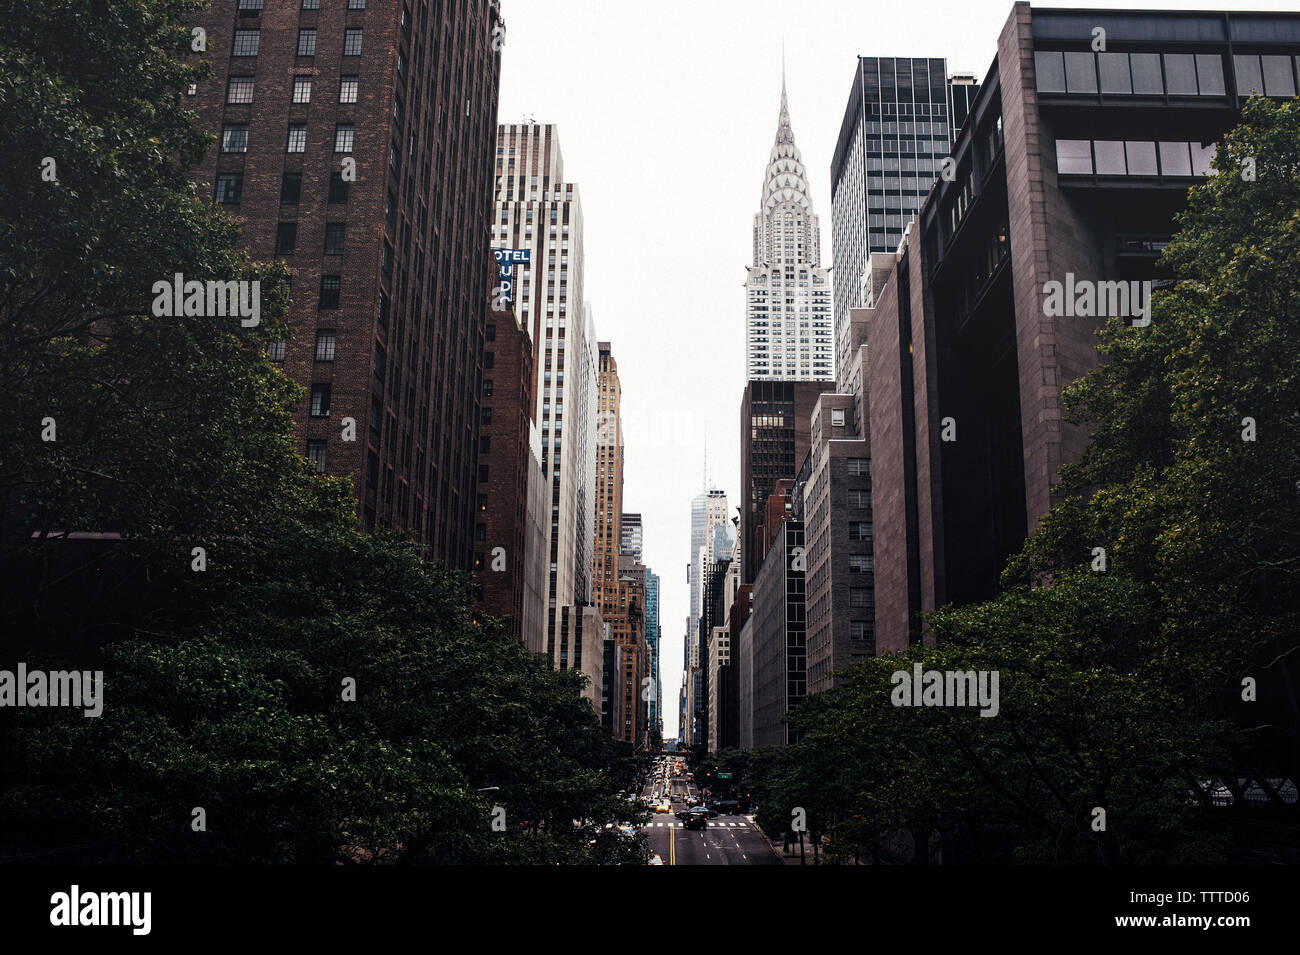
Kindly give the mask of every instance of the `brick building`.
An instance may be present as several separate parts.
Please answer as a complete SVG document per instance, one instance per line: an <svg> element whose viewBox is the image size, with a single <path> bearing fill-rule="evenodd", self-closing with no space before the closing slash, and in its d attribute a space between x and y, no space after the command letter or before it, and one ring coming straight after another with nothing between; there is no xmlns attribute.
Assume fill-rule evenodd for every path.
<svg viewBox="0 0 1300 955"><path fill-rule="evenodd" d="M531 645L539 642L539 638L526 639L525 621L535 628L542 624L542 582L533 581L530 589L527 579L530 566L529 528L537 523L535 514L530 522L530 485L540 481L540 461L534 467L534 357L529 333L517 322L512 304L500 296L489 309L484 338L483 374L495 382L491 393L482 393L478 456L475 540L475 569L480 607L489 615L505 619L513 635ZM544 541L533 540L531 548L544 547ZM532 601L526 612L525 600Z"/></svg>
<svg viewBox="0 0 1300 955"><path fill-rule="evenodd" d="M918 615L940 605L982 600L996 592L999 572L1049 508L1060 466L1082 456L1088 431L1065 421L1061 389L1099 364L1094 339L1102 317L1052 317L1044 306L1045 283L1075 278L1093 282L1167 280L1155 261L1174 231L1189 188L1205 175L1218 138L1238 120L1240 105L1252 90L1283 98L1294 96L1300 80L1300 18L1298 14L1041 9L1017 2L999 37L996 55L952 149L955 177L936 183L902 242L883 289L869 308L854 311L854 324L866 346L867 368L859 375L867 394L875 506L875 580L878 653L920 640ZM1093 30L1106 30L1106 51L1093 51Z"/></svg>
<svg viewBox="0 0 1300 955"><path fill-rule="evenodd" d="M482 353L489 289L483 254L488 242L500 59L495 3L485 0L450 3L421 0L334 0L263 4L262 0L215 0L192 21L204 30L212 76L193 90L193 106L219 141L200 171L213 187L212 195L240 221L243 245L255 259L284 258L292 278L291 337L273 348L271 357L309 392L294 421L299 447L323 472L352 477L362 526L408 530L434 560L468 571L472 560Z"/></svg>

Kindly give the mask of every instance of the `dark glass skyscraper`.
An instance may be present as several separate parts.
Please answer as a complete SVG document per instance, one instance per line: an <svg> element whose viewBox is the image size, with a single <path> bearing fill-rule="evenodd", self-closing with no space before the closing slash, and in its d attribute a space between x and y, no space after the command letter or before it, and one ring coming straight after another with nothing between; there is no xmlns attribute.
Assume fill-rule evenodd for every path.
<svg viewBox="0 0 1300 955"><path fill-rule="evenodd" d="M871 252L892 252L897 248L907 223L915 216L947 156L954 133L946 60L941 58L859 57L831 168L832 198L833 304L837 369L843 369L848 359L848 310L863 305L862 287ZM962 95L963 115L966 96Z"/></svg>

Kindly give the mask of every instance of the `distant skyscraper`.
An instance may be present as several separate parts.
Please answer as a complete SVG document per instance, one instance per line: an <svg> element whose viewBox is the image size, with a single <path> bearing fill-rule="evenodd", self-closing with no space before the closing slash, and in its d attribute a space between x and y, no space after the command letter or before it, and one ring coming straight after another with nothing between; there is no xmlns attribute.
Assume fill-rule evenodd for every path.
<svg viewBox="0 0 1300 955"><path fill-rule="evenodd" d="M621 553L634 556L638 562L642 561L643 554L642 550L643 544L642 516L638 513L623 513L622 518L620 547Z"/></svg>
<svg viewBox="0 0 1300 955"><path fill-rule="evenodd" d="M814 211L805 169L791 129L785 84L783 80L778 127L767 170L759 212L754 217L753 264L747 271L746 375L749 379L804 380L830 379L833 373L833 342L830 270L821 267L819 221Z"/></svg>
<svg viewBox="0 0 1300 955"><path fill-rule="evenodd" d="M499 126L496 159L496 207L492 233L494 249L528 249L529 261L514 265L513 294L521 323L530 328L534 349L537 410L543 472L548 476L551 513L545 651L558 669L581 669L590 675L603 668L603 660L590 659L591 635L584 631L584 641L573 639L577 627L566 627L561 609L590 603L594 532L594 500L597 346L590 310L583 300L583 220L578 187L565 182L556 126L525 123ZM484 373L484 391L495 388L490 370Z"/></svg>
<svg viewBox="0 0 1300 955"><path fill-rule="evenodd" d="M659 610L660 577L656 574L648 571L646 576L645 617L645 634L650 653L650 675L652 680L648 714L648 722L651 733L662 733L662 694L660 663L660 644L661 634Z"/></svg>
<svg viewBox="0 0 1300 955"><path fill-rule="evenodd" d="M915 216L949 152L956 124L945 58L859 57L831 168L835 344L838 379L842 381L850 350L848 310L865 305L863 287L870 281L869 252L895 252L908 222ZM956 91L960 115L963 120L976 87L972 78L962 77Z"/></svg>

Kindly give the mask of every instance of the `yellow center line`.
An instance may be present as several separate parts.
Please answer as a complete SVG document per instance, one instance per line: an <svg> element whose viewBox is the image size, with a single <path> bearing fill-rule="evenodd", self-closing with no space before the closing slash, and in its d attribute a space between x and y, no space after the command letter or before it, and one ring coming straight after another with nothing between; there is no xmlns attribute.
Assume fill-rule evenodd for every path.
<svg viewBox="0 0 1300 955"><path fill-rule="evenodd" d="M675 828L670 826L670 865L675 865Z"/></svg>

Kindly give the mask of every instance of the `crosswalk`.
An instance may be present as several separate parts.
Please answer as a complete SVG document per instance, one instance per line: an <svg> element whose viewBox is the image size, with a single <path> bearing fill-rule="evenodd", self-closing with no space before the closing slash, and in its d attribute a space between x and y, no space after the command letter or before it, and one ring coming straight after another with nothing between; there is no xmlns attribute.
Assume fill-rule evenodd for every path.
<svg viewBox="0 0 1300 955"><path fill-rule="evenodd" d="M749 828L748 822L708 822L708 828ZM683 824L678 822L651 822L643 825L642 829L659 828L685 828Z"/></svg>

